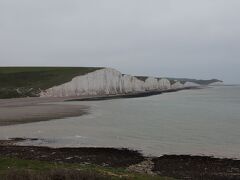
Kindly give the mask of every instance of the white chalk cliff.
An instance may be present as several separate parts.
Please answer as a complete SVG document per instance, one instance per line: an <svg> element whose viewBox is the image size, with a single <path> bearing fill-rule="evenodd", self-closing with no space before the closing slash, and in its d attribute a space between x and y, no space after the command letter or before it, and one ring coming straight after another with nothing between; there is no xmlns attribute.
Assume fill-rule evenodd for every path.
<svg viewBox="0 0 240 180"><path fill-rule="evenodd" d="M185 82L184 85L184 87L198 87L202 85L192 82Z"/></svg>
<svg viewBox="0 0 240 180"><path fill-rule="evenodd" d="M218 82L210 83L209 86L220 86L224 85L224 83L219 81Z"/></svg>
<svg viewBox="0 0 240 180"><path fill-rule="evenodd" d="M128 75L123 75L118 71L114 69L110 68L104 68L87 74L82 76L78 76L72 79L71 81L45 90L40 93L40 96L45 97L67 97L71 96L94 95L98 95L123 94L135 92L140 92L158 90L176 89L183 88L184 85L177 81L172 86L168 79L160 79L152 77L147 78L145 81L141 80L136 77Z"/></svg>
<svg viewBox="0 0 240 180"><path fill-rule="evenodd" d="M171 85L171 88L174 89L184 88L184 84L180 83L182 82L176 81L175 83Z"/></svg>

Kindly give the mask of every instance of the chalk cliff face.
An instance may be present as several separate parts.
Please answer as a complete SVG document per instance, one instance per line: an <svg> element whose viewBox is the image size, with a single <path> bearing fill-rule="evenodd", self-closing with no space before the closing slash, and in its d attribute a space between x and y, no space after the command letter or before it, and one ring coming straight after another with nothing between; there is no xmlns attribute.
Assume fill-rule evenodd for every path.
<svg viewBox="0 0 240 180"><path fill-rule="evenodd" d="M56 97L67 97L71 96L94 95L103 95L118 94L122 94L134 92L141 92L155 90L160 90L175 89L182 88L185 86L179 82L177 82L171 85L168 79L159 79L152 77L147 78L145 81L139 79L133 76L120 74L120 72L114 69L108 68L104 68L87 74L82 76L78 76L74 78L69 82L65 83L61 85L50 88L41 92L39 96Z"/></svg>
<svg viewBox="0 0 240 180"><path fill-rule="evenodd" d="M164 90L171 89L171 84L169 80L167 79L160 79L158 82L158 89L163 89Z"/></svg>
<svg viewBox="0 0 240 180"><path fill-rule="evenodd" d="M200 85L196 83L190 82L185 82L184 85L184 87L199 87Z"/></svg>
<svg viewBox="0 0 240 180"><path fill-rule="evenodd" d="M179 89L184 87L184 85L180 82L179 81L175 82L175 83L171 85L171 89Z"/></svg>
<svg viewBox="0 0 240 180"><path fill-rule="evenodd" d="M209 86L220 86L224 85L224 83L220 81L217 82L211 83L210 82Z"/></svg>
<svg viewBox="0 0 240 180"><path fill-rule="evenodd" d="M157 79L153 77L150 77L146 79L144 85L144 89L147 90L157 90L158 88L158 80Z"/></svg>

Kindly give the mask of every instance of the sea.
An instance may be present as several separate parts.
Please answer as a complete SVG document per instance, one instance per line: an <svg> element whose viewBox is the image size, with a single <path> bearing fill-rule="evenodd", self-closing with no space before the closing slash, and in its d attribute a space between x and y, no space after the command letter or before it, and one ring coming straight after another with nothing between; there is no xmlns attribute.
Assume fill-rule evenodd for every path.
<svg viewBox="0 0 240 180"><path fill-rule="evenodd" d="M33 141L26 141L21 145L32 145L58 147L106 147L127 148L137 150L148 156L160 156L166 154L181 154L202 155L240 159L240 86L221 86L217 87L210 87L201 89L187 90L140 98L118 99L99 101L93 101L85 102L81 101L65 102L62 103L86 105L90 106L89 114L78 117L73 117L41 122L0 127L0 139L16 137L35 138L40 139Z"/></svg>

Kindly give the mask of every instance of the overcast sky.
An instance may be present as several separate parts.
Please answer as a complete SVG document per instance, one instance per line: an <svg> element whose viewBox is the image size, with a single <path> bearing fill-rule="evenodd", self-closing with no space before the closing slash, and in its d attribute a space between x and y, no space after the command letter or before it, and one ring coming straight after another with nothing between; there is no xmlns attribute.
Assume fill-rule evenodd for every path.
<svg viewBox="0 0 240 180"><path fill-rule="evenodd" d="M124 73L139 75L182 77L189 77L205 79L210 78L217 78L222 79L229 83L240 83L240 0L0 0L0 66L7 66L12 65L31 66L96 66L113 67Z"/></svg>

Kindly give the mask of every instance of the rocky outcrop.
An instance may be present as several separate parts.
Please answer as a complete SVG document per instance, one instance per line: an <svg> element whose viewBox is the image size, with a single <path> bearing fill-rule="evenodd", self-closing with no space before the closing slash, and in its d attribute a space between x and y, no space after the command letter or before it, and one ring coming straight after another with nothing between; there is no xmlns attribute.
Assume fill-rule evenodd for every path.
<svg viewBox="0 0 240 180"><path fill-rule="evenodd" d="M55 97L67 97L71 96L94 95L98 95L123 94L135 92L140 92L158 90L165 90L173 88L174 89L178 88L182 88L184 86L179 82L174 83L176 84L171 85L168 79L160 79L152 77L149 77L144 80L141 80L136 77L128 75L123 75L118 71L114 69L108 68L104 68L87 74L82 76L78 76L72 79L71 81L58 86L53 87L45 90L40 93L40 96Z"/></svg>

